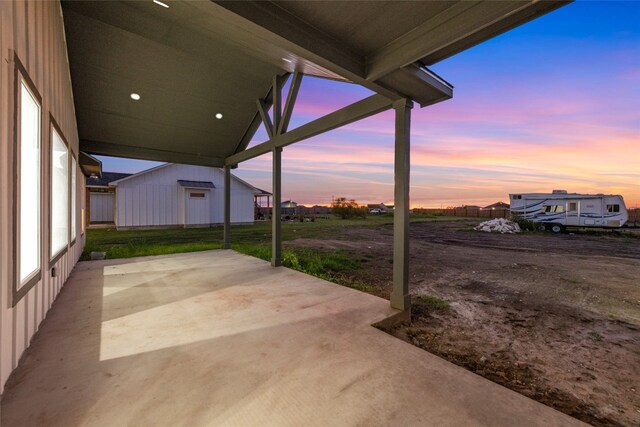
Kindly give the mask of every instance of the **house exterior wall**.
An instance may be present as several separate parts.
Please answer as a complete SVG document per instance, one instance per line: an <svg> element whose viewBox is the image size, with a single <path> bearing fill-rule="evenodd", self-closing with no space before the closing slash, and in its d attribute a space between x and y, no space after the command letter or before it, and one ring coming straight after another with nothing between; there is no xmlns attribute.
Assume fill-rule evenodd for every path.
<svg viewBox="0 0 640 427"><path fill-rule="evenodd" d="M50 231L51 173L50 169L51 135L51 117L55 120L74 157L78 156L78 138L61 8L59 1L20 2L0 1L0 214L0 390L4 390L6 382L64 284L83 250L85 237L81 232L81 213L85 211L84 182L80 168L76 170L76 237L75 243L68 245L65 253L50 266ZM16 152L15 99L17 59L22 65L27 76L40 96L41 113L40 117L41 135L40 147L41 176L40 225L41 229L40 250L40 264L41 278L16 302L13 297L16 266L14 243L16 220L14 210L19 196L14 189L16 169L14 159ZM52 267L56 269L56 278L51 275Z"/></svg>
<svg viewBox="0 0 640 427"><path fill-rule="evenodd" d="M126 179L116 184L116 225L119 229L124 228L147 227L169 227L184 226L186 219L186 214L185 210L187 189L178 185L178 180L205 181L213 182L216 188L210 189L210 202L211 224L223 224L224 206L224 172L220 169L211 167L176 164L171 164ZM249 187L233 177L231 188L231 223L252 223L254 219L254 189Z"/></svg>

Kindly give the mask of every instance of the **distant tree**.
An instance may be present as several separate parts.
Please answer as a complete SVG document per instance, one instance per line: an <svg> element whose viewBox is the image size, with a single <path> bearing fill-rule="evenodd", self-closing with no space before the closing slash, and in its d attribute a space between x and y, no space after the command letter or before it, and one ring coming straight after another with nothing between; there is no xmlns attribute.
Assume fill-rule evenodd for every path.
<svg viewBox="0 0 640 427"><path fill-rule="evenodd" d="M337 216L343 219L347 219L359 217L366 218L368 210L366 205L359 205L354 199L348 200L344 197L338 197L332 204L332 213Z"/></svg>

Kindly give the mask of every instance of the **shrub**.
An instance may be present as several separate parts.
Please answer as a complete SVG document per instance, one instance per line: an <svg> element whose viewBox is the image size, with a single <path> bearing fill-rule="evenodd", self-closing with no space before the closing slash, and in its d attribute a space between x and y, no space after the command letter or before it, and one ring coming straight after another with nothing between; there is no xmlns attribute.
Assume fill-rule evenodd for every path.
<svg viewBox="0 0 640 427"><path fill-rule="evenodd" d="M340 197L335 200L332 204L332 213L342 219L361 218L367 218L368 210L366 205L360 205L354 200L348 200L344 197Z"/></svg>
<svg viewBox="0 0 640 427"><path fill-rule="evenodd" d="M537 231L539 228L540 224L536 222L519 217L514 217L512 220L518 224L522 231Z"/></svg>

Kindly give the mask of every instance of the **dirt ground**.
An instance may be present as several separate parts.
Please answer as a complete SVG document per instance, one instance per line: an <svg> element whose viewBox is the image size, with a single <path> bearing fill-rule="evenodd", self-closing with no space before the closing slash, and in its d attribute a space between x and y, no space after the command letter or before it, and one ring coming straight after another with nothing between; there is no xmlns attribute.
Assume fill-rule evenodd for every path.
<svg viewBox="0 0 640 427"><path fill-rule="evenodd" d="M476 232L472 229L479 221L418 222L411 225L411 289L413 300L412 321L389 332L402 339L451 361L489 379L594 425L640 425L640 236L540 233L505 235ZM299 239L288 244L318 248L352 250L365 260L363 268L348 273L352 278L374 284L374 292L387 298L391 288L392 266L392 228L379 229L353 228L332 239ZM434 296L445 301L425 299L419 296Z"/></svg>

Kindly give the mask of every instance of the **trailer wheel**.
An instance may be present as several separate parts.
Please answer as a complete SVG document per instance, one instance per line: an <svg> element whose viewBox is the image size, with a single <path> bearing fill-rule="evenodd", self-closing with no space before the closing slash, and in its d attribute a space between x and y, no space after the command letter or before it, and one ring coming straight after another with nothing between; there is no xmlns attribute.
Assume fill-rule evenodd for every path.
<svg viewBox="0 0 640 427"><path fill-rule="evenodd" d="M558 224L554 224L552 225L551 226L551 231L554 233L559 233L563 231L563 229L562 225Z"/></svg>

